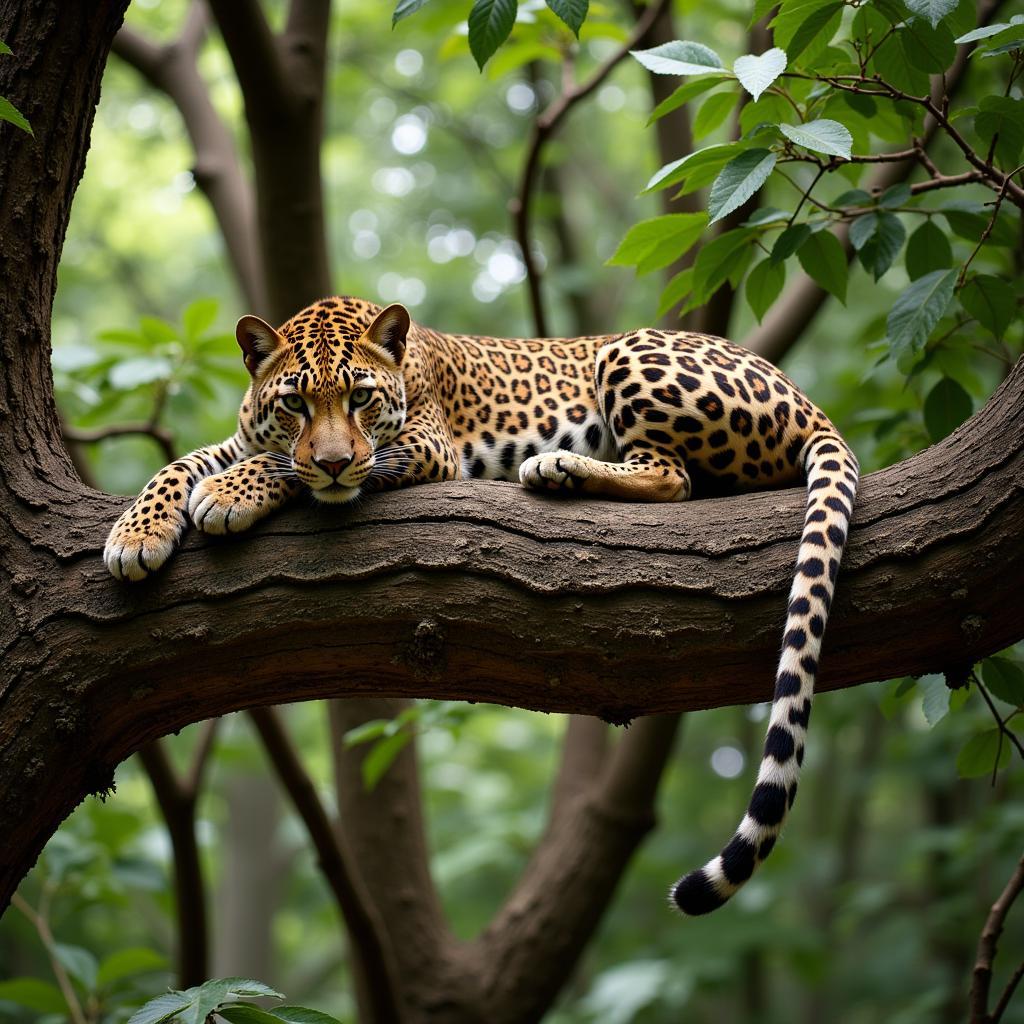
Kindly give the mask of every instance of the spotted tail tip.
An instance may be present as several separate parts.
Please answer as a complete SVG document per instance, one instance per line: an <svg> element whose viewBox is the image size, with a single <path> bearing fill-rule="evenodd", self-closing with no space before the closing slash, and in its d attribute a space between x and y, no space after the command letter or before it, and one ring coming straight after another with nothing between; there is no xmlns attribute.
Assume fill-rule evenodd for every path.
<svg viewBox="0 0 1024 1024"><path fill-rule="evenodd" d="M708 914L722 906L728 899L719 893L704 868L700 868L689 873L676 883L670 894L673 903L685 916L698 916Z"/></svg>

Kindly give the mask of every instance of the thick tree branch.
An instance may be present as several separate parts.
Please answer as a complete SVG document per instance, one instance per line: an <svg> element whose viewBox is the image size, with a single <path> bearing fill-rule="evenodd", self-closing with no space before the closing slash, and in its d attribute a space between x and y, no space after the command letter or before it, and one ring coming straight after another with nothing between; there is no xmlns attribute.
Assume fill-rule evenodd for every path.
<svg viewBox="0 0 1024 1024"><path fill-rule="evenodd" d="M82 793L105 786L116 763L154 738L197 720L240 708L315 697L371 694L480 700L623 720L642 715L766 699L770 695L779 626L805 506L802 488L668 507L551 500L499 483L440 484L374 497L356 511L309 509L284 512L249 534L218 542L191 536L164 573L137 587L118 586L105 572L98 551L121 500L55 483L50 475L37 481L33 509L7 498L0 543L10 583L0 636L9 678L0 691L0 761L4 774L0 833L13 837L0 854L3 899L58 822ZM1018 605L1024 597L1024 553L1018 535L1024 512L1024 362L1018 364L985 409L940 445L864 480L831 620L821 690L970 663L1021 638ZM76 680L71 704L64 679Z"/></svg>
<svg viewBox="0 0 1024 1024"><path fill-rule="evenodd" d="M320 161L329 0L293 0L286 27L279 37L272 32L259 0L208 0L234 67L243 97L251 141L256 185L256 220L263 256L268 316L279 323L309 302L332 292L325 226Z"/></svg>
<svg viewBox="0 0 1024 1024"><path fill-rule="evenodd" d="M400 1019L396 999L398 988L383 939L383 930L363 884L357 875L335 833L312 782L300 761L276 712L266 707L252 709L251 717L277 775L305 826L317 855L319 867L336 900L349 935L351 953L365 982L361 994L365 1002L361 1019L368 1024L394 1024Z"/></svg>
<svg viewBox="0 0 1024 1024"><path fill-rule="evenodd" d="M113 52L140 73L151 86L167 95L179 110L195 153L193 173L197 184L209 201L226 246L228 257L244 299L253 312L268 314L260 251L255 235L255 205L251 186L242 171L231 134L212 105L208 89L197 68L196 59L207 29L208 15L202 0L193 0L180 36L172 43L157 45L128 27L122 27L114 41Z"/></svg>

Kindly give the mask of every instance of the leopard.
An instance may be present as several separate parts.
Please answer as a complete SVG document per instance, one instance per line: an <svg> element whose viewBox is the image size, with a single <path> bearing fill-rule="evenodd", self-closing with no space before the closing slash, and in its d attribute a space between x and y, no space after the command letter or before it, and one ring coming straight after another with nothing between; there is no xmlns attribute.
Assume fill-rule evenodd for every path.
<svg viewBox="0 0 1024 1024"><path fill-rule="evenodd" d="M821 649L858 486L859 460L833 424L781 370L750 350L713 335L656 328L573 338L504 338L440 332L415 323L401 304L380 305L352 297L327 297L299 312L277 329L252 314L239 319L235 333L249 376L234 435L219 444L199 448L160 470L112 527L104 549L105 564L116 580L140 581L169 561L189 522L207 535L242 532L301 493L324 504L348 504L363 495L434 482L472 479L516 481L529 490L633 502L672 502L797 485L806 485L806 510L790 589L764 747L748 806L735 832L716 857L682 877L670 890L671 902L686 916L704 915L720 907L742 887L769 855L795 802Z"/></svg>

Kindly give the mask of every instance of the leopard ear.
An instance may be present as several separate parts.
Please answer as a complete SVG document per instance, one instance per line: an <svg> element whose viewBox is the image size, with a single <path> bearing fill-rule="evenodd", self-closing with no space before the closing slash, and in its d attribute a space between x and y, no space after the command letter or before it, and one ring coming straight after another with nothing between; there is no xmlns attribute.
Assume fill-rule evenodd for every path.
<svg viewBox="0 0 1024 1024"><path fill-rule="evenodd" d="M261 319L253 315L245 315L236 324L236 338L244 356L244 362L251 375L255 376L263 362L285 342L274 328Z"/></svg>
<svg viewBox="0 0 1024 1024"><path fill-rule="evenodd" d="M405 307L400 304L391 304L378 314L365 333L367 339L388 353L397 365L401 364L405 351L407 334L411 323L409 314Z"/></svg>

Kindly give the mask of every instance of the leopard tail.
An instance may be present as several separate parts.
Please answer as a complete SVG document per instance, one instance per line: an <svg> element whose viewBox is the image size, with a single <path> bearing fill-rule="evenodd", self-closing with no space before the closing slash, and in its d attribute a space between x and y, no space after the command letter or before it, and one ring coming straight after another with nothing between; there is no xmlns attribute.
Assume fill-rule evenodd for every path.
<svg viewBox="0 0 1024 1024"><path fill-rule="evenodd" d="M795 799L823 637L858 484L858 462L846 442L833 431L822 431L809 438L800 454L807 478L807 510L791 591L769 725L757 780L747 811L732 838L717 857L683 877L671 890L671 900L686 916L711 913L732 897L747 881L772 850Z"/></svg>

